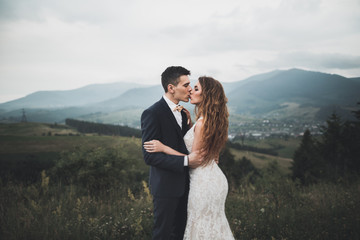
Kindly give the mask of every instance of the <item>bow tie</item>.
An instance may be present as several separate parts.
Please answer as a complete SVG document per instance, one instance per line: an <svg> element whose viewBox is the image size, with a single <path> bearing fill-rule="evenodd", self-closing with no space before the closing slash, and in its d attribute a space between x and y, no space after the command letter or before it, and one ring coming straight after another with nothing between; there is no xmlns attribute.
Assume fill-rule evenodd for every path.
<svg viewBox="0 0 360 240"><path fill-rule="evenodd" d="M178 105L172 110L175 111L181 112L184 107L180 105Z"/></svg>

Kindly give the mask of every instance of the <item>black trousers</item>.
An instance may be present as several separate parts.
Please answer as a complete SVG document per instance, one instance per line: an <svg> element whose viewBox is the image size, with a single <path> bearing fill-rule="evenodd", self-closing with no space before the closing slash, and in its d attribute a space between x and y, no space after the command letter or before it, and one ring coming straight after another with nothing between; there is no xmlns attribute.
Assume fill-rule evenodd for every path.
<svg viewBox="0 0 360 240"><path fill-rule="evenodd" d="M154 211L154 222L153 233L152 240L182 240L184 233L186 225L187 215L187 209L188 191L186 191L182 197L178 198L167 198L153 197Z"/></svg>

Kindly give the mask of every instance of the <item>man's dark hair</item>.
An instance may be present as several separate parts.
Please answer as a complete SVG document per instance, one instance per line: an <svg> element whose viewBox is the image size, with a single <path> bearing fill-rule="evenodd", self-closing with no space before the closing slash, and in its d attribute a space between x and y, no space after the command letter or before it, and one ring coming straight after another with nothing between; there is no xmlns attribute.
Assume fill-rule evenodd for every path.
<svg viewBox="0 0 360 240"><path fill-rule="evenodd" d="M172 84L176 87L179 82L179 78L184 75L189 75L191 74L189 70L185 69L184 67L178 66L170 66L162 73L161 78L162 85L166 93L168 91L167 86L170 84Z"/></svg>

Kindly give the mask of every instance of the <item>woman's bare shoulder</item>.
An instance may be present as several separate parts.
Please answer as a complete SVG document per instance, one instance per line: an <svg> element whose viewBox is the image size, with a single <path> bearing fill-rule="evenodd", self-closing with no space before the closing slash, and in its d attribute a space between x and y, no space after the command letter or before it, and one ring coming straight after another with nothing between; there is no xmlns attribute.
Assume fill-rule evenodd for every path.
<svg viewBox="0 0 360 240"><path fill-rule="evenodd" d="M195 128L195 132L200 131L202 128L204 123L204 119L203 118L199 118L196 122Z"/></svg>

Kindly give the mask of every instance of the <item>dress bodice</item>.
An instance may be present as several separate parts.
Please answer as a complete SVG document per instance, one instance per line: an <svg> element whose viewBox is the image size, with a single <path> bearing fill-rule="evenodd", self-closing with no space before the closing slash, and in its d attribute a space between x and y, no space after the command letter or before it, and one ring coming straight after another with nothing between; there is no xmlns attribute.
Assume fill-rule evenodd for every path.
<svg viewBox="0 0 360 240"><path fill-rule="evenodd" d="M184 140L185 144L188 151L190 154L192 151L192 147L194 139L195 131L194 132L196 123L192 126L191 130L190 128L186 134L185 133Z"/></svg>
<svg viewBox="0 0 360 240"><path fill-rule="evenodd" d="M197 121L193 124L192 128L190 128L186 134L185 133L184 140L185 144L189 153L191 153L195 135L195 127L197 123ZM198 120L202 119L204 117L200 117Z"/></svg>

